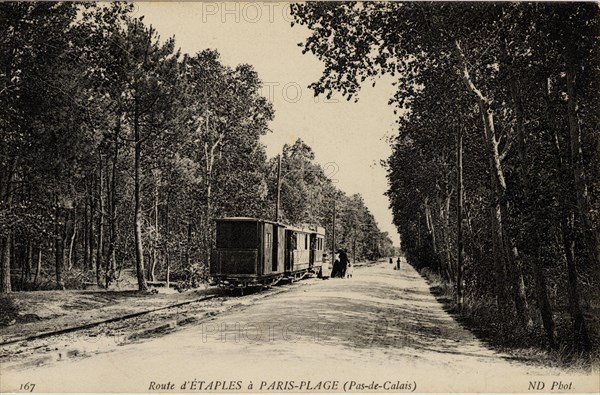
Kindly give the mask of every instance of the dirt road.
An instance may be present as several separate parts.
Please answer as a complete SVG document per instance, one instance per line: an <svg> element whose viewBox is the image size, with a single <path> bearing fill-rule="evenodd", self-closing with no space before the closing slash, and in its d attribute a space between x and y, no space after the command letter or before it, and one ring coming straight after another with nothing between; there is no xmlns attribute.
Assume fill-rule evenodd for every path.
<svg viewBox="0 0 600 395"><path fill-rule="evenodd" d="M356 268L352 279L311 280L299 283L269 297L250 299L218 314L193 323L181 330L147 341L116 346L92 356L63 358L59 361L45 361L44 366L25 365L17 361L8 361L2 368L2 392L17 391L25 383L35 383L35 392L94 392L249 391L383 392L482 391L527 391L532 382L543 381L546 392L552 390L592 391L598 388L598 380L594 374L575 373L537 367L514 361L489 349L445 312L429 291L428 284L405 263L400 271L393 270L392 265L382 263L374 266Z"/></svg>

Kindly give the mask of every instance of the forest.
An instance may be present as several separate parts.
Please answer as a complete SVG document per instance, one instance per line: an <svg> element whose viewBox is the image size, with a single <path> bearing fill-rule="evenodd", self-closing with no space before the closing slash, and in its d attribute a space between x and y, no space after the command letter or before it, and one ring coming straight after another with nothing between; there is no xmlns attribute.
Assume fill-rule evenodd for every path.
<svg viewBox="0 0 600 395"><path fill-rule="evenodd" d="M260 137L271 132L269 125L275 114L271 103L260 94L261 80L251 65L224 66L216 49L207 49L194 54L184 54L177 49L175 37L162 38L156 30L133 12L133 5L125 3L17 2L0 4L0 234L1 292L78 289L91 286L106 288L117 286L126 271L135 277L137 290L147 291L149 282L191 280L206 281L214 234L214 219L226 216L246 216L273 220L275 216L278 158L268 158ZM346 195L330 180L309 146L300 140L283 147L281 154L281 222L293 225L312 223L326 227L328 251L331 247L335 214L336 248L345 248L355 260L374 259L394 253L388 234L381 231L360 195Z"/></svg>
<svg viewBox="0 0 600 395"><path fill-rule="evenodd" d="M532 346L552 350L566 356L594 355L598 362L600 259L600 100L600 15L597 3L418 2L312 3L293 5L294 22L309 27L311 34L302 45L305 53L318 57L326 65L323 75L311 85L317 95L340 92L349 100L357 100L362 85L375 85L382 74L395 78L396 93L389 102L399 117L392 155L387 159L390 204L407 259L451 300L452 308L465 322L473 323L501 346L516 347Z"/></svg>

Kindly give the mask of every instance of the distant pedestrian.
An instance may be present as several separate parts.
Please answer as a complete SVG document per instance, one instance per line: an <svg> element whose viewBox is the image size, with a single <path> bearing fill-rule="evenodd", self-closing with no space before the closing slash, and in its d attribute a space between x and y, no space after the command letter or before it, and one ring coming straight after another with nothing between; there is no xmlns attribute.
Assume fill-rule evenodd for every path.
<svg viewBox="0 0 600 395"><path fill-rule="evenodd" d="M389 259L389 264L393 264L393 259L391 256Z"/></svg>
<svg viewBox="0 0 600 395"><path fill-rule="evenodd" d="M398 257L396 263L396 269L399 270L400 270L400 257Z"/></svg>

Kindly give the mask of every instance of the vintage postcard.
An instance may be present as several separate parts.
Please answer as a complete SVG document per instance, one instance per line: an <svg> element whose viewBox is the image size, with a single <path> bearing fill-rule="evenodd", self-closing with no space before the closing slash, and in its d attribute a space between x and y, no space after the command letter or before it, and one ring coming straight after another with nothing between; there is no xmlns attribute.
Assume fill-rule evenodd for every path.
<svg viewBox="0 0 600 395"><path fill-rule="evenodd" d="M600 392L600 8L597 2L17 2L0 2L0 389L1 393L596 393Z"/></svg>

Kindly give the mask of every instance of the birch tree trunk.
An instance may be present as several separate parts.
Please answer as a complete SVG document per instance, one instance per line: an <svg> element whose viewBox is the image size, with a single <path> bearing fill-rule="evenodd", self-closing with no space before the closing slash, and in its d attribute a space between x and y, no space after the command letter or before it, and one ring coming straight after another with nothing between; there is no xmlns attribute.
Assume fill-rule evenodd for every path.
<svg viewBox="0 0 600 395"><path fill-rule="evenodd" d="M491 188L494 193L494 200L492 209L493 221L493 239L495 239L495 267L497 283L497 300L500 310L506 312L508 299L507 294L508 288L506 270L513 274L509 277L512 283L516 309L521 323L529 322L527 303L524 287L522 271L514 261L513 251L517 252L512 242L505 231L503 219L506 215L507 209L506 190L507 188L500 156L494 123L494 116L489 104L489 100L475 85L470 76L467 62L459 42L455 39L455 49L461 65L461 77L467 89L474 95L482 117L484 128L484 137L487 148L491 175Z"/></svg>
<svg viewBox="0 0 600 395"><path fill-rule="evenodd" d="M38 246L38 252L36 268L33 283L37 286L38 279L41 272L42 260L42 247L43 243Z"/></svg>
<svg viewBox="0 0 600 395"><path fill-rule="evenodd" d="M431 211L429 204L429 199L425 197L424 207L425 205L425 217L427 229L431 236L432 240L433 253L437 255L437 248L436 235L434 223L432 218Z"/></svg>
<svg viewBox="0 0 600 395"><path fill-rule="evenodd" d="M73 259L72 261L75 241L77 233L76 221L74 219L73 223L73 227L69 245L68 262L68 270L71 270L73 266Z"/></svg>
<svg viewBox="0 0 600 395"><path fill-rule="evenodd" d="M224 137L224 132L219 132L218 137L211 146L207 141L204 145L205 163L205 177L206 199L205 203L206 207L205 217L204 244L205 249L204 254L204 261L208 268L210 264L210 257L213 237L212 236L212 180L214 164L216 158L217 150L222 142ZM209 134L209 118L207 115L206 120L206 129L207 137Z"/></svg>

